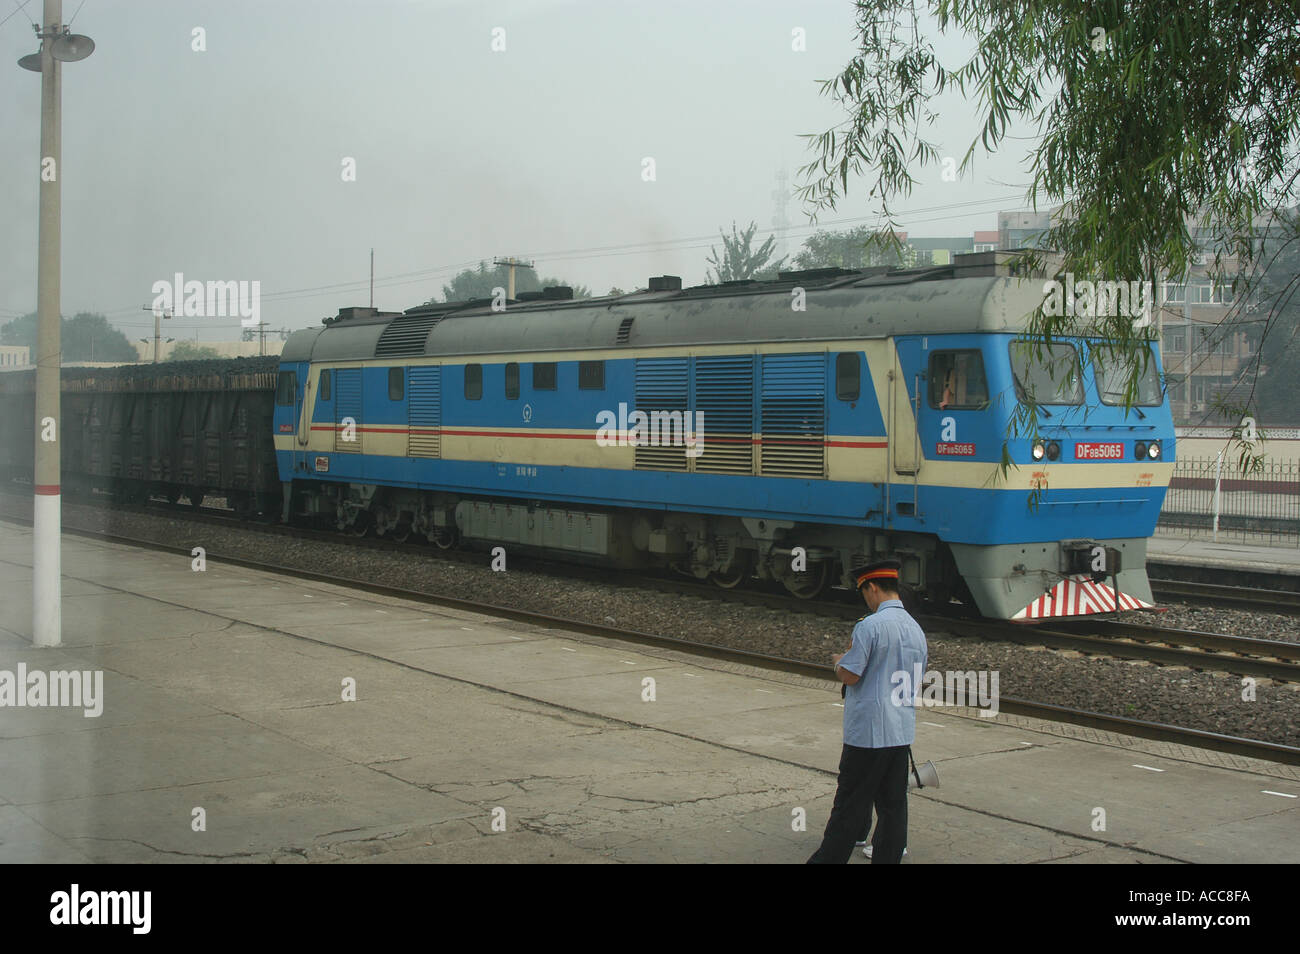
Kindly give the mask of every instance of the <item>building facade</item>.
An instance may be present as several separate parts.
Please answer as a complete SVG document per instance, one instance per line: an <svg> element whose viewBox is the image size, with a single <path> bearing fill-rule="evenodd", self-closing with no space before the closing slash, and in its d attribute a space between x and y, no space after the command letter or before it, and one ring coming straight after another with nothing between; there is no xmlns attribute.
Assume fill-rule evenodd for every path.
<svg viewBox="0 0 1300 954"><path fill-rule="evenodd" d="M0 370L11 370L30 367L30 348L26 346L0 346Z"/></svg>

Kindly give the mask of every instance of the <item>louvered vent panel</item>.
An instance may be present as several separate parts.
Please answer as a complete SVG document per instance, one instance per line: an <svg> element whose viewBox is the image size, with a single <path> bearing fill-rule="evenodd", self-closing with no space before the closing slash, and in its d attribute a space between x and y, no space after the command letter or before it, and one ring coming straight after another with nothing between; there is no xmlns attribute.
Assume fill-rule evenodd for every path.
<svg viewBox="0 0 1300 954"><path fill-rule="evenodd" d="M622 319L616 338L616 345L625 345L629 343L631 329L635 319L633 316Z"/></svg>
<svg viewBox="0 0 1300 954"><path fill-rule="evenodd" d="M696 357L694 373L694 409L697 415L695 420L703 436L702 453L695 460L695 472L726 474L752 474L754 467L753 439L754 425L754 358L750 356Z"/></svg>
<svg viewBox="0 0 1300 954"><path fill-rule="evenodd" d="M333 386L335 395L336 423L334 448L336 452L362 453L362 370L359 368L335 369ZM351 428L353 440L345 440L344 421L350 417L355 423L355 428Z"/></svg>
<svg viewBox="0 0 1300 954"><path fill-rule="evenodd" d="M762 438L761 473L765 476L820 478L825 477L825 402L826 358L825 354L800 354L796 355L764 355L762 366L761 423Z"/></svg>
<svg viewBox="0 0 1300 954"><path fill-rule="evenodd" d="M426 367L413 367L409 369L408 436L408 457L440 458L440 417L441 397L440 366Z"/></svg>
<svg viewBox="0 0 1300 954"><path fill-rule="evenodd" d="M657 422L659 445L639 444L635 449L635 468L686 471L688 464L685 445L679 440L677 446L664 446L674 435L673 420L677 422L676 434L681 435L688 409L688 393L689 367L687 358L669 358L665 359L637 359L635 377L636 410L642 411L653 421ZM654 434L646 433L647 438Z"/></svg>
<svg viewBox="0 0 1300 954"><path fill-rule="evenodd" d="M442 315L426 315L402 316L390 322L381 335L376 345L375 357L382 357L424 355L425 342L429 332L441 319Z"/></svg>

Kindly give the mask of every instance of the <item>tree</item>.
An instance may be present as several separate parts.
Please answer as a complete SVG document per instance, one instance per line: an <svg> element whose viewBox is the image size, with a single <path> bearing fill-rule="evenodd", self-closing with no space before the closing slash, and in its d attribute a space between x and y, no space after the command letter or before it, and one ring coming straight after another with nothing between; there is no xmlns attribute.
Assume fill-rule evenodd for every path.
<svg viewBox="0 0 1300 954"><path fill-rule="evenodd" d="M915 251L906 245L901 249L880 246L879 239L874 230L865 225L844 231L820 230L804 240L802 250L794 257L794 264L801 269L836 267L848 269L859 269L876 266L892 266L907 267L915 263Z"/></svg>
<svg viewBox="0 0 1300 954"><path fill-rule="evenodd" d="M30 348L34 356L36 352L37 330L37 313L33 312L7 322L0 330L0 344L11 346L25 346ZM62 324L66 324L65 318Z"/></svg>
<svg viewBox="0 0 1300 954"><path fill-rule="evenodd" d="M219 359L223 357L219 350L208 346L203 346L191 341L180 341L171 350L165 361L182 361L212 359Z"/></svg>
<svg viewBox="0 0 1300 954"><path fill-rule="evenodd" d="M463 270L442 288L443 302L463 301L493 297L493 288L508 288L508 266L498 265L490 267L486 261L480 261L477 268ZM566 286L573 288L575 298L591 298L590 288L558 278L539 278L534 268L515 267L515 289L516 295L522 292L538 291L545 287ZM425 304L435 303L433 299Z"/></svg>
<svg viewBox="0 0 1300 954"><path fill-rule="evenodd" d="M723 253L720 259L715 248L711 246L710 256L706 259L713 268L713 275L708 279L709 283L751 279L774 278L785 260L784 256L776 261L769 261L775 249L775 237L771 236L756 250L751 247L757 227L753 220L744 232L738 232L734 220L731 237L720 231L723 244Z"/></svg>
<svg viewBox="0 0 1300 954"><path fill-rule="evenodd" d="M800 170L807 182L798 191L815 212L833 207L847 193L850 177L866 174L868 197L881 205L885 242L894 229L893 205L917 183L910 169L943 160L924 130L938 118L933 98L950 90L974 99L983 127L961 159L964 173L978 149L995 152L1011 136L1014 121L1036 123L1041 137L1028 150L1029 203L1064 206L1042 244L1063 254L1056 274L1072 273L1081 279L1158 281L1184 277L1199 247L1196 224L1205 230L1219 280L1231 277L1223 268L1250 274L1256 250L1251 231L1262 214L1290 207L1297 191L1296 135L1300 117L1300 75L1294 54L1300 34L1296 2L1136 3L1107 0L927 0L941 31L962 34L976 49L967 61L949 69L923 34L916 0L857 0L858 51L839 75L823 83L823 92L846 108L846 122L809 139L815 159ZM1151 331L1122 316L1047 315L1041 306L1030 322L1029 336L1043 343L1059 335L1094 334L1110 338L1131 368L1134 388ZM1033 271L1045 267L1044 257L1029 251L1020 264Z"/></svg>
<svg viewBox="0 0 1300 954"><path fill-rule="evenodd" d="M63 362L88 361L108 361L131 362L138 360L138 354L125 335L113 327L104 315L84 312L61 320L60 342ZM0 328L0 344L30 347L35 362L38 323L37 314L33 312L11 321Z"/></svg>

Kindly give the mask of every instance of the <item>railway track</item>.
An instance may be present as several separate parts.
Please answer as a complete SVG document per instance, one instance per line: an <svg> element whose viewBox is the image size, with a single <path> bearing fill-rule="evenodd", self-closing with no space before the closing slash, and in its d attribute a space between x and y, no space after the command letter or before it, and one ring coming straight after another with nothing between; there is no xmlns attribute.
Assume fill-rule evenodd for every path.
<svg viewBox="0 0 1300 954"><path fill-rule="evenodd" d="M942 632L957 636L996 640L1131 660L1289 682L1300 682L1300 643L1216 634L1101 618L1030 625L948 614L929 613L918 616L927 632ZM515 557L512 562L516 567L616 586L634 586L721 602L737 603L802 614L814 614L847 622L860 618L866 609L845 591L833 590L819 600L801 600L783 593L756 588L721 588L690 579L660 575L635 574L592 566L561 564L538 558ZM337 543L342 540L367 549L400 552L414 548L422 552L433 552L429 545L370 536L357 537L335 532L239 519L231 510L195 509L187 505L154 503L149 505L115 505L115 510L149 516L167 515L188 522L258 532L312 542ZM471 550L438 550L440 557L467 564L482 565L483 553ZM1248 594L1257 592L1242 588L1218 587ZM1202 584L1185 584L1193 588L1208 589ZM1281 593L1300 601L1300 594Z"/></svg>
<svg viewBox="0 0 1300 954"><path fill-rule="evenodd" d="M1264 612L1300 615L1300 593L1282 590L1243 587L1161 579L1150 579L1153 594L1159 598L1172 599L1221 607L1227 606Z"/></svg>
<svg viewBox="0 0 1300 954"><path fill-rule="evenodd" d="M210 550L208 560L435 605L439 605L611 639L682 651L692 655L833 682L829 666L691 640L637 631L498 605L330 575L305 569L224 556ZM960 620L949 617L925 617L924 624L982 638L1012 638L1012 633L1024 634L1014 641L1044 645L1057 640L1077 640L1072 646L1088 645L1088 651L1126 658L1149 658L1141 654L1150 650L1187 665L1232 671L1234 666L1268 662L1256 657L1233 655L1208 645L1204 651L1181 650L1194 655L1168 655L1179 651L1175 647L1150 645L1155 639L1167 643L1186 633L1147 626L1140 635L1127 626L1122 637L1085 636L993 621L981 620ZM1194 746L1292 765L1300 765L1300 747L1244 738L1072 708L1015 697L1000 696L999 710L1014 714L1086 726L1127 735ZM744 602L776 608L818 612L838 619L856 619L862 610L848 603L824 602L818 605L776 594L722 589L683 581L655 580L656 585L670 585L675 591L717 599L739 598ZM1191 634L1213 640L1241 640L1223 645L1257 653L1289 650L1287 678L1296 678L1300 645L1205 634ZM102 531L65 527L66 532L128 545L188 555L191 548ZM281 527L297 536L322 536L337 543L337 535ZM231 519L200 514L228 526ZM400 545L389 543L383 549L399 549ZM258 528L277 533L271 524ZM29 523L22 518L9 515L5 518ZM609 577L607 571L591 571Z"/></svg>

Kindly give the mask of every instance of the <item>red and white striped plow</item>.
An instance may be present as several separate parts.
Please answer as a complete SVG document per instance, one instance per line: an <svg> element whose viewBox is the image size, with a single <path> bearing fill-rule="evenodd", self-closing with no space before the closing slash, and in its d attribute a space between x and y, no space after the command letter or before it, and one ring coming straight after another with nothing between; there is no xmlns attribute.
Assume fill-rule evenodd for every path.
<svg viewBox="0 0 1300 954"><path fill-rule="evenodd" d="M1118 593L1118 606L1115 590L1106 584L1096 584L1086 577L1065 578L1052 589L1015 614L1011 619L1019 621L1080 616L1124 610L1155 609L1154 605L1122 592Z"/></svg>

